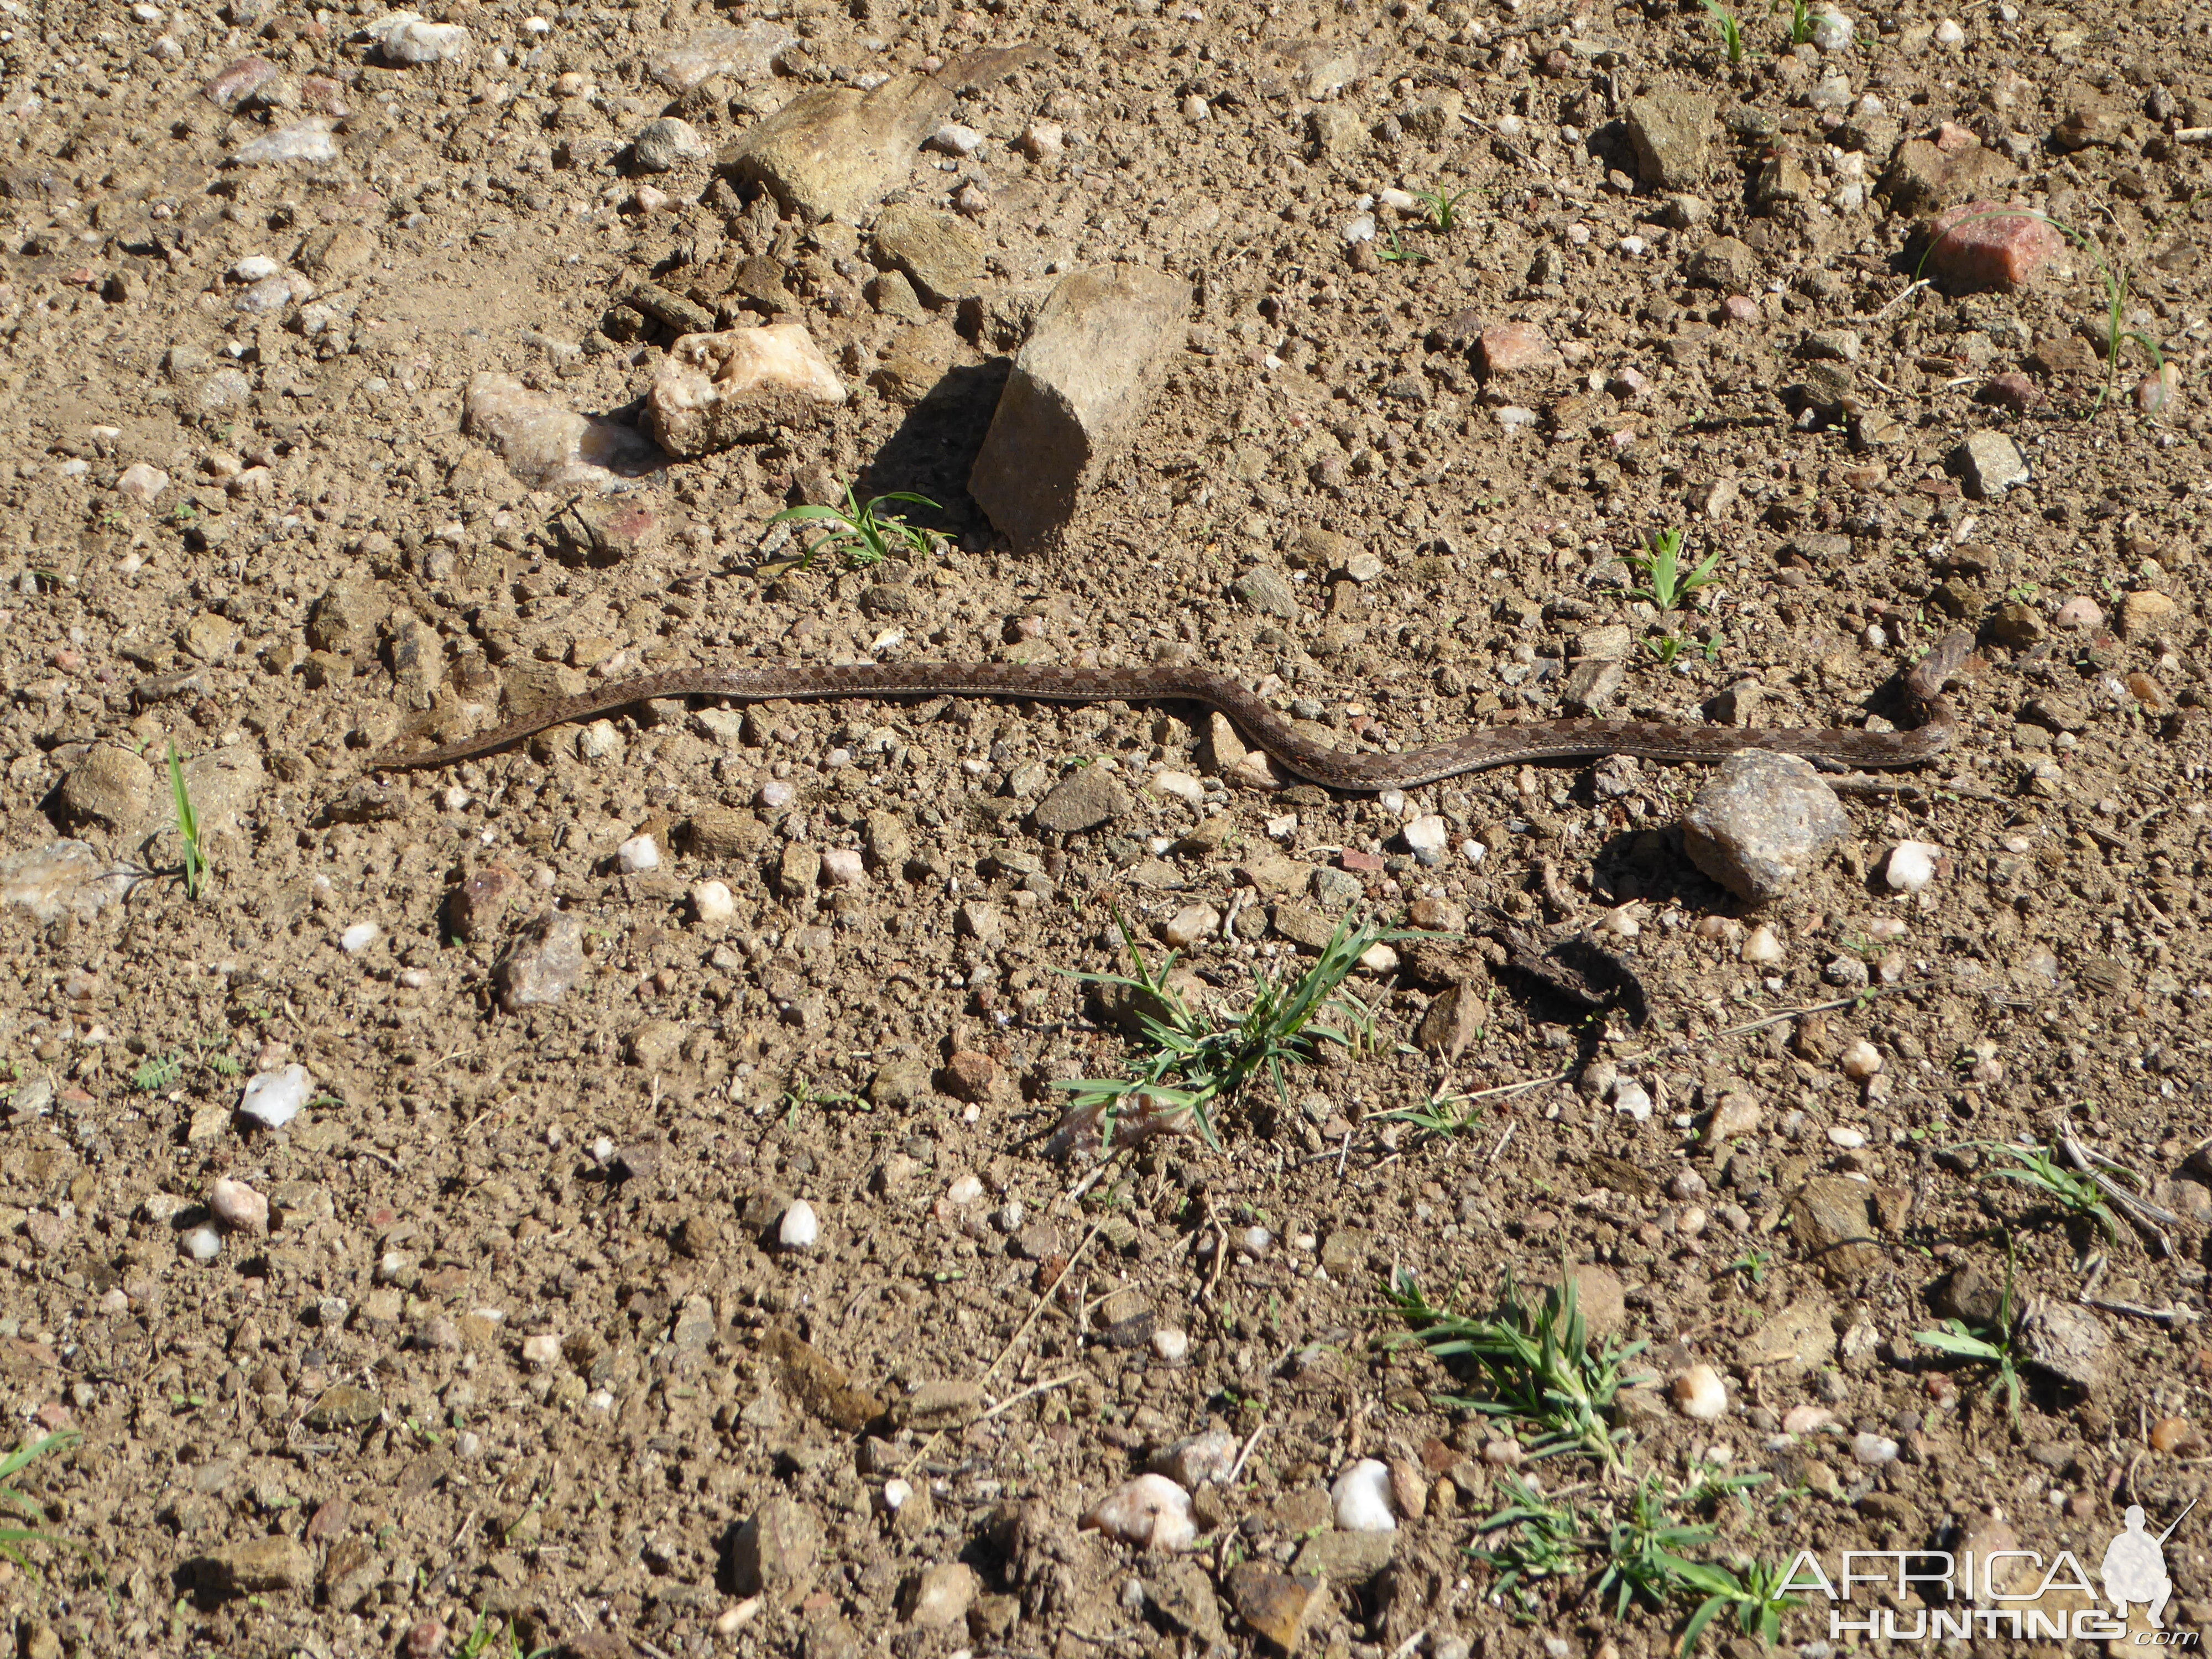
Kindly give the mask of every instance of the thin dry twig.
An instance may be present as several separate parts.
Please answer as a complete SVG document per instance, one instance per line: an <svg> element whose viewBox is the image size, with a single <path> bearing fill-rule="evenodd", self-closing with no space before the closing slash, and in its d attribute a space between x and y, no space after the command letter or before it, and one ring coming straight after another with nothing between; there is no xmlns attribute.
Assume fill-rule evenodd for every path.
<svg viewBox="0 0 2212 1659"><path fill-rule="evenodd" d="M1075 1381L1081 1373L1070 1373L1061 1376L1033 1384L992 1407L963 1425L963 1428L972 1428L997 1417L1025 1400L1053 1391Z"/></svg>
<svg viewBox="0 0 2212 1659"><path fill-rule="evenodd" d="M1251 1452L1267 1426L1265 1418L1255 1426L1241 1448L1236 1459L1222 1484L1226 1488L1233 1488L1243 1471Z"/></svg>

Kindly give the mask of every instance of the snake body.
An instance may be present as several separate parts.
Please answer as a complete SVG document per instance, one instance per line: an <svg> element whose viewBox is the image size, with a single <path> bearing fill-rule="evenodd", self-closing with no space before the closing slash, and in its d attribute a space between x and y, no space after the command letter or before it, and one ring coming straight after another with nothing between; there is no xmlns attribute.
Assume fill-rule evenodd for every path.
<svg viewBox="0 0 2212 1659"><path fill-rule="evenodd" d="M1289 770L1333 789L1355 793L1410 787L1471 771L1509 763L1622 755L1665 761L1711 761L1747 748L1788 753L1863 769L1889 769L1921 763L1950 747L1956 735L1957 716L1942 689L1972 651L1972 638L1961 631L1942 640L1905 678L1905 686L1923 713L1912 729L1879 732L1850 728L1729 728L1637 720L1569 719L1480 728L1445 744L1394 754L1335 750L1310 739L1238 682L1200 667L1092 668L993 663L763 664L739 668L684 667L617 682L544 704L474 737L421 751L380 750L369 761L375 768L434 768L503 748L554 725L592 718L654 698L706 696L742 701L868 698L950 695L1074 702L1189 701L1218 710Z"/></svg>

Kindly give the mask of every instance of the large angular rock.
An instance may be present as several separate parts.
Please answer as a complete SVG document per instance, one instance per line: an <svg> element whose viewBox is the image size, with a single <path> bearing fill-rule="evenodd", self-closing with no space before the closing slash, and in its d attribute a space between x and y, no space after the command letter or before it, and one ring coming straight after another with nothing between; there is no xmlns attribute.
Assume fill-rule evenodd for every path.
<svg viewBox="0 0 2212 1659"><path fill-rule="evenodd" d="M1783 894L1850 828L1838 799L1809 763L1799 757L1748 749L1730 755L1698 792L1683 823L1685 851L1700 870L1729 890L1756 902Z"/></svg>
<svg viewBox="0 0 2212 1659"><path fill-rule="evenodd" d="M1084 270L1067 276L1048 299L1015 364L969 478L969 493L995 526L1023 552L1055 548L1064 536L1084 489L1128 442L1146 413L1160 371L1183 342L1183 321L1192 292L1187 283L1139 266L1125 264Z"/></svg>
<svg viewBox="0 0 2212 1659"><path fill-rule="evenodd" d="M2013 289L2026 283L2064 246L2063 235L2045 217L2023 210L2012 212L1989 201L1974 201L1941 215L1929 228L1926 268L1951 290Z"/></svg>
<svg viewBox="0 0 2212 1659"><path fill-rule="evenodd" d="M2009 488L2028 481L2031 476L2029 466L2013 440L2002 433L1984 430L1971 433L1954 453L1956 466L1978 499L1996 501Z"/></svg>
<svg viewBox="0 0 2212 1659"><path fill-rule="evenodd" d="M1938 210L1985 192L2016 177L2018 170L2002 156L1970 139L1911 139L1899 146L1876 185L1876 195L1887 199L1893 212L1911 215Z"/></svg>
<svg viewBox="0 0 2212 1659"><path fill-rule="evenodd" d="M529 485L549 489L575 488L603 491L619 487L624 479L647 474L665 464L665 457L648 439L628 425L566 409L507 375L486 372L471 378L464 401L464 429L489 443L516 477Z"/></svg>
<svg viewBox="0 0 2212 1659"><path fill-rule="evenodd" d="M678 95L717 74L742 80L759 78L769 73L775 57L796 42L796 35L779 23L755 20L742 27L715 27L696 30L676 46L648 57L645 68L653 82Z"/></svg>
<svg viewBox="0 0 2212 1659"><path fill-rule="evenodd" d="M927 210L905 204L892 204L879 215L873 237L879 261L904 273L922 297L938 306L978 292L985 246L980 235L965 222L951 215Z"/></svg>
<svg viewBox="0 0 2212 1659"><path fill-rule="evenodd" d="M1711 99L1669 93L1632 99L1626 112L1628 133L1637 155L1639 179L1647 185L1664 191L1693 191L1703 183L1709 167L1709 146L1716 108Z"/></svg>
<svg viewBox="0 0 2212 1659"><path fill-rule="evenodd" d="M1845 1280L1860 1277L1881 1263L1881 1255L1869 1206L1872 1188L1842 1176L1820 1176L1808 1180L1790 1202L1792 1235L1808 1261L1832 1279Z"/></svg>
<svg viewBox="0 0 2212 1659"><path fill-rule="evenodd" d="M786 1497L770 1498L738 1532L730 1546L732 1575L740 1595L763 1595L781 1606L794 1606L804 1599L818 1576L822 1531L818 1522L808 1508Z"/></svg>
<svg viewBox="0 0 2212 1659"><path fill-rule="evenodd" d="M739 180L764 185L784 210L817 221L835 218L857 224L904 175L921 144L945 118L953 102L951 91L930 76L906 76L893 78L866 94L831 88L803 93L740 137L724 152L722 161Z"/></svg>
<svg viewBox="0 0 2212 1659"><path fill-rule="evenodd" d="M137 754L115 744L96 744L64 779L61 793L62 807L72 823L98 823L125 830L148 821L154 814L156 782L154 769Z"/></svg>
<svg viewBox="0 0 2212 1659"><path fill-rule="evenodd" d="M675 341L647 397L646 425L659 445L674 457L690 459L767 435L774 427L803 425L845 402L848 390L801 324L792 323L684 336Z"/></svg>

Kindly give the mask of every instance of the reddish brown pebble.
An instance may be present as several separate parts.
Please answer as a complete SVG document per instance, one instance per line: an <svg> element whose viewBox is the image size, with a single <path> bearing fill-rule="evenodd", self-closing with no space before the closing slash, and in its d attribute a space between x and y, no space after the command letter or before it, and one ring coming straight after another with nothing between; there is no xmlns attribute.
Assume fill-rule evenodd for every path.
<svg viewBox="0 0 2212 1659"><path fill-rule="evenodd" d="M2166 1454L2172 1454L2185 1446L2195 1437L2190 1423L2186 1419L2176 1416L2161 1419L2151 1428L2148 1442L2154 1450Z"/></svg>
<svg viewBox="0 0 2212 1659"><path fill-rule="evenodd" d="M998 1065L988 1056L975 1051L960 1050L949 1056L945 1070L945 1090L957 1099L972 1103L980 1103L988 1099L999 1073Z"/></svg>
<svg viewBox="0 0 2212 1659"><path fill-rule="evenodd" d="M1480 337L1479 349L1484 373L1495 376L1558 362L1557 354L1548 337L1540 330L1529 325L1509 324L1486 329Z"/></svg>
<svg viewBox="0 0 2212 1659"><path fill-rule="evenodd" d="M1348 872L1370 873L1381 872L1384 867L1384 860L1379 855L1346 849L1339 855L1339 866Z"/></svg>
<svg viewBox="0 0 2212 1659"><path fill-rule="evenodd" d="M1763 313L1758 300L1741 295L1726 297L1720 308L1721 321L1740 325L1755 324L1760 320Z"/></svg>
<svg viewBox="0 0 2212 1659"><path fill-rule="evenodd" d="M342 1494L325 1501L315 1511L304 1533L305 1541L313 1544L343 1536L350 1517L350 1501Z"/></svg>
<svg viewBox="0 0 2212 1659"><path fill-rule="evenodd" d="M2026 282L2063 246L2062 234L2044 219L2023 210L2014 212L1989 201L1976 201L1941 215L1934 224L1928 266L1937 278L1966 289L2013 288Z"/></svg>
<svg viewBox="0 0 2212 1659"><path fill-rule="evenodd" d="M2024 412L2041 399L2043 394L2025 374L2014 372L1997 375L1984 384L1978 394L1978 401L2007 408L2017 413Z"/></svg>
<svg viewBox="0 0 2212 1659"><path fill-rule="evenodd" d="M520 873L507 865L494 863L471 872L452 893L447 902L448 921L456 934L471 942L489 934L505 909L522 896L526 886Z"/></svg>
<svg viewBox="0 0 2212 1659"><path fill-rule="evenodd" d="M2172 701L2162 686L2148 674L2137 670L2128 674L2124 680L2129 690L2148 712L2166 714L2172 708Z"/></svg>
<svg viewBox="0 0 2212 1659"><path fill-rule="evenodd" d="M435 1659L443 1652L447 1640L447 1632L443 1625L435 1620L427 1619L417 1622L410 1631L404 1644L404 1651L409 1659Z"/></svg>

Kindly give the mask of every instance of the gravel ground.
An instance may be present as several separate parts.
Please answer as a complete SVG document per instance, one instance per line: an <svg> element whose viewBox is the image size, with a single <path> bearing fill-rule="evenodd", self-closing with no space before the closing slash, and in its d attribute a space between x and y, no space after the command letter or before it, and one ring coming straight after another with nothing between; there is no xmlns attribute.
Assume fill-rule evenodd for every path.
<svg viewBox="0 0 2212 1659"><path fill-rule="evenodd" d="M1602 1550L1502 1596L1493 1516L1532 1474L1604 1530L1647 1477L1739 1571L1808 1549L2072 1549L2093 1572L2131 1503L2160 1531L2207 1487L2206 641L2209 11L2005 4L1806 21L1746 9L1742 63L1698 9L893 3L318 10L0 4L2 422L1 1055L15 1075L0 1141L0 1376L22 1433L82 1432L16 1480L86 1549L0 1570L22 1654L438 1655L495 1629L498 1654L1306 1652L1615 1659L1671 1652L1696 1601L1598 1595ZM1776 725L1903 720L1891 677L1954 627L1975 632L1957 748L1887 793L1846 795L1822 844L1756 906L1699 872L1680 825L1706 772L1642 763L1499 769L1381 799L1279 788L1188 707L653 703L435 773L367 776L366 750L653 668L750 656L1213 663L1335 741L1407 745L1564 712ZM1224 1109L1222 1150L1170 1133L1099 1164L1054 1146L1066 1081L1136 1064L1129 1001L1068 976L1128 969L1118 917L1200 1006L1241 1010L1253 970L1294 978L1347 911L1452 938L1393 939L1351 976L1373 1026ZM966 490L1011 362L1062 275L1123 260L1182 278L1188 314L1092 466L1064 539L1017 550ZM1477 1309L1565 1265L1603 1336L1639 1341L1625 1466L1539 1464L1402 1330L1387 1283ZM800 323L851 395L690 459L666 462L631 430L680 329ZM884 82L927 118L888 155L841 143L816 181L850 210L827 222L714 159L803 94ZM932 550L867 569L799 564L775 513L858 482L927 496ZM2097 1219L1994 1175L2069 1140L2154 1207ZM514 408L592 415L624 489L463 403L478 375ZM1913 1333L2013 1318L2019 1412ZM1625 561L1670 526L1713 580L1662 616ZM2212 1621L2203 1510L2167 1540L2171 1626ZM1987 246L1921 263L1929 213L2021 202ZM174 746L213 873L188 892L168 772ZM1780 1640L1829 1659L1826 1603L1783 1615ZM1736 1498L1677 1496L1713 1469L1769 1477ZM1441 1098L1450 1129L1385 1119ZM1732 1613L1704 1638L1751 1659Z"/></svg>

